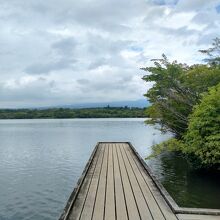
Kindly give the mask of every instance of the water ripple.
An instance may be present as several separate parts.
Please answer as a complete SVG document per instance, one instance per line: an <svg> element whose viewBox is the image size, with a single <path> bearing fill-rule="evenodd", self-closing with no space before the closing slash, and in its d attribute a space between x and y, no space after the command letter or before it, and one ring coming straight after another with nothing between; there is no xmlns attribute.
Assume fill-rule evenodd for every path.
<svg viewBox="0 0 220 220"><path fill-rule="evenodd" d="M144 119L123 119L73 120L67 120L18 120L0 121L0 206L0 220L53 220L58 218L83 169L95 145L99 141L131 141L137 148L140 154L144 156L150 153L152 143L157 143L168 138L170 135L163 135L152 127L143 125ZM173 176L172 171L167 170L168 176L163 173L166 168L160 160L154 167L157 167L157 173L160 173L161 180L167 180L174 181L168 177ZM177 185L182 183L180 178Z"/></svg>

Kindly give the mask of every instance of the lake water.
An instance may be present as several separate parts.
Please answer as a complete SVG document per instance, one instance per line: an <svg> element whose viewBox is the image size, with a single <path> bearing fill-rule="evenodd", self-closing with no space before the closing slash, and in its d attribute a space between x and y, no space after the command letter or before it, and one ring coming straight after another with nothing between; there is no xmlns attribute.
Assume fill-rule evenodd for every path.
<svg viewBox="0 0 220 220"><path fill-rule="evenodd" d="M160 142L169 138L169 134L162 134L152 126L146 126L143 119L49 119L42 120L0 120L0 220L51 220L58 219L74 187L86 164L95 145L99 141L131 141L143 158L151 152L151 145ZM215 207L218 206L217 195L220 191L216 185L220 183L219 179L214 178L204 182L204 178L187 176L189 172L185 162L181 160L178 156L167 155L147 162L151 167L157 176L167 188L172 195L178 194L177 199L178 203L194 205ZM210 203L205 201L198 202L201 193L199 190L207 187L213 202ZM188 180L197 181L196 186L201 186L198 190L193 184L189 184ZM181 175L177 175L183 167L184 171Z"/></svg>

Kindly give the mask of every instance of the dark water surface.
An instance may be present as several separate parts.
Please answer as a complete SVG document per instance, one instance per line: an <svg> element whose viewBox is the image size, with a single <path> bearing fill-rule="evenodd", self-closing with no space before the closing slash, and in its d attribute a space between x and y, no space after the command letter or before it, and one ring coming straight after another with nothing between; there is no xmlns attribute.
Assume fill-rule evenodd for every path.
<svg viewBox="0 0 220 220"><path fill-rule="evenodd" d="M183 207L206 208L213 208L220 209L220 172L211 173L203 171L193 171L192 168L182 156L183 155L172 153L167 153L160 156L160 158L149 161L148 164L153 171L157 179L159 180L174 199L178 205Z"/></svg>
<svg viewBox="0 0 220 220"><path fill-rule="evenodd" d="M148 155L151 151L151 145L160 142L169 138L169 134L163 135L153 127L146 126L143 119L66 119L44 120L0 120L0 220L51 220L58 219L72 190L78 179L95 145L99 141L128 141L132 142L140 154L144 157ZM220 203L216 200L220 197L219 180L217 177L202 176L189 172L186 162L176 156L168 155L148 162L157 176L169 190L171 195L176 195L175 201L186 206L194 206L220 208Z"/></svg>

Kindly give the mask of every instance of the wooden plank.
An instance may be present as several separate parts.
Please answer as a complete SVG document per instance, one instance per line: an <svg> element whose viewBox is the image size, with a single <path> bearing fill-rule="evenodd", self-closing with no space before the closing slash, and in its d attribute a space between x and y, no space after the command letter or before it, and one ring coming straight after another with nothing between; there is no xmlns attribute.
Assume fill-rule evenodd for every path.
<svg viewBox="0 0 220 220"><path fill-rule="evenodd" d="M106 144L104 144L101 146L105 148L103 160L102 168L100 176L99 186L98 187L96 199L94 208L93 219L96 220L103 220L104 218L105 201L106 189L107 170L108 162L108 145Z"/></svg>
<svg viewBox="0 0 220 220"><path fill-rule="evenodd" d="M131 155L131 152L127 149L130 148L128 144L123 144L123 151L126 156L126 157L130 164L133 171L138 182L145 199L145 203L146 202L153 217L153 219L160 220L165 220L165 218L161 210L152 194L141 173L137 165L133 159Z"/></svg>
<svg viewBox="0 0 220 220"><path fill-rule="evenodd" d="M158 183L152 178L150 173L141 158L132 146L126 143L100 143L95 149L92 155L76 188L75 193L73 192L61 217L61 220L117 220L146 220L199 220L220 220L220 216L207 215L211 213L206 213L206 215L198 214L179 214L175 215L164 199L157 185ZM182 208L181 210L187 209L188 212L193 209Z"/></svg>
<svg viewBox="0 0 220 220"><path fill-rule="evenodd" d="M75 220L79 219L80 216L83 208L84 203L86 199L86 198L89 188L92 178L93 174L95 170L100 153L101 145L99 145L97 150L94 156L93 160L85 178L83 182L79 192L71 210L69 215L68 216L68 220Z"/></svg>
<svg viewBox="0 0 220 220"><path fill-rule="evenodd" d="M115 188L116 212L116 219L121 220L128 220L127 209L125 198L124 191L122 183L121 170L120 172L119 164L117 156L116 148L119 145L115 144L113 146L114 170Z"/></svg>
<svg viewBox="0 0 220 220"><path fill-rule="evenodd" d="M96 192L98 187L99 179L100 176L103 159L104 151L104 149L101 145L99 155L96 167L94 172L92 178L88 193L84 204L83 209L81 214L80 219L92 219L92 217L94 206L95 201L96 197Z"/></svg>
<svg viewBox="0 0 220 220"><path fill-rule="evenodd" d="M134 160L137 166L138 166L141 173L152 194L156 200L158 205L163 213L164 216L166 220L177 220L177 218L172 211L164 199L155 185L153 181L147 172L142 165L139 160L130 147L130 146L127 147L128 151L130 151L130 154Z"/></svg>
<svg viewBox="0 0 220 220"><path fill-rule="evenodd" d="M115 220L116 215L115 210L115 194L114 177L114 170L113 165L114 167L113 154L113 149L112 145L109 145L108 163L107 176L106 196L105 207L105 220Z"/></svg>
<svg viewBox="0 0 220 220"><path fill-rule="evenodd" d="M148 206L142 192L139 184L137 180L130 164L127 158L123 149L123 144L120 144L120 149L124 164L125 164L126 171L131 185L132 190L134 194L135 199L138 207L141 218L142 219L146 219L153 220L153 218L151 214Z"/></svg>
<svg viewBox="0 0 220 220"><path fill-rule="evenodd" d="M205 215L189 214L177 214L177 215L179 219L180 220L220 220L220 216L209 215Z"/></svg>
<svg viewBox="0 0 220 220"><path fill-rule="evenodd" d="M118 161L119 161L119 165L121 172L122 179L122 183L124 188L125 199L127 206L127 210L129 219L134 220L139 220L141 219L139 214L139 210L138 210L137 206L132 190L129 180L126 170L121 153L119 148L117 147L116 149Z"/></svg>

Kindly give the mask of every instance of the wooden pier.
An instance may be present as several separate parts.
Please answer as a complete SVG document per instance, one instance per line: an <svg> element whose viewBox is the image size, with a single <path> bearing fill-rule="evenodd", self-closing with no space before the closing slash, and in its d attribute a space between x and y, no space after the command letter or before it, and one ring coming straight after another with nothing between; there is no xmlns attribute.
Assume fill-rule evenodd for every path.
<svg viewBox="0 0 220 220"><path fill-rule="evenodd" d="M140 157L134 149L129 143L99 143L95 148L85 169L65 208L59 220L220 220L220 216L210 215L188 214L176 214L167 202L163 194L160 190L144 164Z"/></svg>

